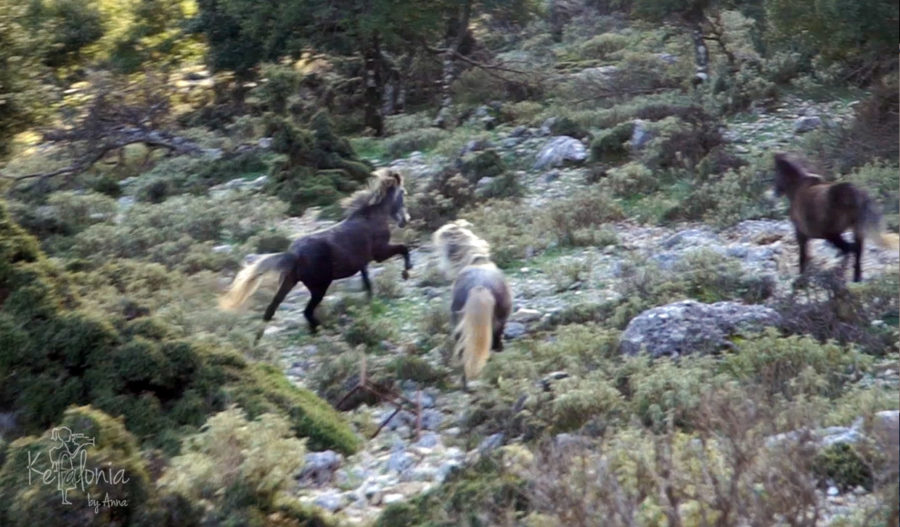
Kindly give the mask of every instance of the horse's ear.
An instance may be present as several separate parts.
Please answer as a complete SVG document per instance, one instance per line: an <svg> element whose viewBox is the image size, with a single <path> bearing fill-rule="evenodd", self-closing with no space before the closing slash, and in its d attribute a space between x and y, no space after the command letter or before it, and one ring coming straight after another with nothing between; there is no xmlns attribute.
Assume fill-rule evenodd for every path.
<svg viewBox="0 0 900 527"><path fill-rule="evenodd" d="M397 186L402 186L403 182L403 178L400 172L395 171L391 171L390 175L396 182Z"/></svg>

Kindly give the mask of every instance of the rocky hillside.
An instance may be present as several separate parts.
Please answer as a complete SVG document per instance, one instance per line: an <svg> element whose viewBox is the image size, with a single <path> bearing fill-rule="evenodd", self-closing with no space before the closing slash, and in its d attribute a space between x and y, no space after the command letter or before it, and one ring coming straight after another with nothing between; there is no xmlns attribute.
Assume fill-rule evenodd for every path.
<svg viewBox="0 0 900 527"><path fill-rule="evenodd" d="M897 10L866 1L861 9L814 9L784 0L749 3L632 1L446 2L426 11L414 1L325 4L303 1L142 2L140 9L108 1L35 1L30 7L0 2L0 104L0 524L329 526L898 525L900 280L898 174L898 72L893 60ZM311 294L298 284L266 324L260 319L278 284L266 280L241 311L222 311L217 301L244 265L341 220L341 202L383 166L403 174L410 223L391 237L410 246L413 269L405 281L399 257L368 267L375 295L368 300L359 275L333 283L317 313L324 326L313 336L302 313ZM491 245L491 258L506 275L514 300L501 352L492 352L484 371L463 390L460 366L451 361L450 282L439 272L430 236L440 225L463 218ZM866 240L858 284L837 250L821 239L810 242L811 264L803 276L786 197L774 196L774 153L788 152L811 172L864 189L883 213L884 246ZM86 468L116 467L134 476L129 486L89 483L60 500L58 487L28 481L27 460L67 440L61 426L94 439L84 458ZM102 492L128 505L86 508Z"/></svg>

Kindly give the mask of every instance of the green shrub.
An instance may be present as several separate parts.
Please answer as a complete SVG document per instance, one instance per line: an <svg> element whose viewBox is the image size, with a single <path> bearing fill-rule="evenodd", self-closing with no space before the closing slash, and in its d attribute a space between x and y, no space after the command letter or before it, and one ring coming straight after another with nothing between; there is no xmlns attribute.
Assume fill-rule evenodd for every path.
<svg viewBox="0 0 900 527"><path fill-rule="evenodd" d="M615 33L603 33L593 37L581 44L581 54L587 58L600 59L607 59L609 55L626 47L629 41L627 37L623 35Z"/></svg>
<svg viewBox="0 0 900 527"><path fill-rule="evenodd" d="M590 148L592 160L596 162L611 163L615 163L622 160L628 156L629 151L627 142L630 140L634 126L632 122L625 122L601 133L592 141Z"/></svg>
<svg viewBox="0 0 900 527"><path fill-rule="evenodd" d="M470 525L499 525L504 523L504 519L513 517L516 512L527 508L527 499L524 493L526 482L512 471L503 467L502 452L490 457L486 457L471 467L455 472L442 484L429 492L413 498L410 502L392 505L384 510L375 523L376 527L410 527L435 524Z"/></svg>
<svg viewBox="0 0 900 527"><path fill-rule="evenodd" d="M653 361L646 358L629 358L617 373L618 378L626 395L631 413L637 416L643 424L658 432L664 431L669 424L690 427L701 404L703 394L721 384L722 379L715 379L715 363L711 357L688 357L677 362L664 357Z"/></svg>
<svg viewBox="0 0 900 527"><path fill-rule="evenodd" d="M445 382L448 375L446 370L438 369L433 366L426 360L422 358L410 355L405 355L394 360L389 367L393 372L397 379L407 379L430 386L436 385Z"/></svg>
<svg viewBox="0 0 900 527"><path fill-rule="evenodd" d="M118 208L115 200L105 195L92 192L63 191L50 194L45 205L38 205L13 202L10 211L20 224L34 234L43 239L56 234L70 236L78 233L93 225L112 222Z"/></svg>
<svg viewBox="0 0 900 527"><path fill-rule="evenodd" d="M490 149L470 153L460 158L460 172L470 183L475 184L483 178L501 176L507 169L506 165L495 150Z"/></svg>
<svg viewBox="0 0 900 527"><path fill-rule="evenodd" d="M701 219L719 226L730 226L742 220L775 216L775 204L765 195L770 185L760 173L761 167L755 164L734 169L728 169L724 173L713 175L708 179L694 186L680 202L673 216L683 219Z"/></svg>
<svg viewBox="0 0 900 527"><path fill-rule="evenodd" d="M738 341L736 352L728 354L720 365L720 370L746 383L750 383L772 395L780 393L790 397L803 394L833 397L841 393L848 382L871 367L872 359L852 347L846 348L832 342L822 344L811 337L801 336L780 337L772 329L759 337Z"/></svg>
<svg viewBox="0 0 900 527"><path fill-rule="evenodd" d="M612 190L615 195L620 196L643 195L649 194L655 191L659 185L659 178L649 168L638 162L629 162L624 165L612 168L608 170L605 182Z"/></svg>
<svg viewBox="0 0 900 527"><path fill-rule="evenodd" d="M846 491L854 489L859 486L871 491L874 481L871 464L864 459L856 450L853 445L845 443L835 443L819 452L813 465L815 474L820 477Z"/></svg>
<svg viewBox="0 0 900 527"><path fill-rule="evenodd" d="M272 136L272 150L286 157L273 165L265 189L289 204L289 213L300 216L308 206L319 206L334 205L339 198L363 185L370 176L371 166L359 159L346 139L338 137L333 130L333 125L326 112L321 111L313 116L309 129L300 128L288 119L271 114L266 116L266 134Z"/></svg>
<svg viewBox="0 0 900 527"><path fill-rule="evenodd" d="M257 509L263 516L275 511L277 497L288 492L293 479L302 467L305 451L304 443L292 436L288 422L278 415L263 414L250 421L240 408L232 407L209 418L201 431L184 439L181 454L173 458L159 482L160 491L188 502L203 522L218 523L247 513L243 509Z"/></svg>
<svg viewBox="0 0 900 527"><path fill-rule="evenodd" d="M527 125L533 123L544 107L540 102L532 101L521 101L519 102L509 103L504 105L501 110L502 114L506 116L505 121L516 124Z"/></svg>
<svg viewBox="0 0 900 527"><path fill-rule="evenodd" d="M604 376L595 374L582 377L571 377L560 381L554 387L554 391L559 394L553 399L552 408L554 429L562 432L579 429L585 425L593 418L598 417L604 421L610 421L611 417L621 412L623 408L623 403L621 394Z"/></svg>
<svg viewBox="0 0 900 527"><path fill-rule="evenodd" d="M520 260L545 247L545 243L535 234L535 218L520 204L511 200L490 200L479 208L465 211L461 216L471 222L475 231L491 245L491 256L493 261L502 268L507 267L515 261Z"/></svg>
<svg viewBox="0 0 900 527"><path fill-rule="evenodd" d="M592 134L583 126L572 119L564 116L557 118L553 118L550 123L549 130L552 135L562 135L577 138L577 139L590 138Z"/></svg>
<svg viewBox="0 0 900 527"><path fill-rule="evenodd" d="M537 221L539 230L556 240L557 244L563 246L578 245L579 240L584 240L584 230L600 229L607 222L619 220L624 218L624 213L620 205L604 191L596 188L592 188L576 196L552 202L541 212Z"/></svg>
<svg viewBox="0 0 900 527"><path fill-rule="evenodd" d="M690 114L689 120L671 116L647 125L648 131L653 139L641 149L641 159L644 164L654 170L665 169L695 169L700 162L723 143L717 121L706 113Z"/></svg>
<svg viewBox="0 0 900 527"><path fill-rule="evenodd" d="M420 151L425 152L433 148L444 139L449 136L449 132L442 129L429 127L420 129L407 131L396 134L385 140L385 150L387 155L391 158L399 158L414 151Z"/></svg>
<svg viewBox="0 0 900 527"><path fill-rule="evenodd" d="M472 106L498 100L506 99L506 87L503 81L481 68L471 68L460 74L451 86L455 101L460 104Z"/></svg>
<svg viewBox="0 0 900 527"><path fill-rule="evenodd" d="M200 268L220 269L232 257L211 252L212 242L242 241L270 226L284 213L284 205L273 198L249 201L238 196L227 194L214 197L177 196L155 205L139 203L125 211L119 223L107 222L93 225L75 236L71 245L72 255L99 264L113 258L140 258L163 264L170 268L180 268L196 271L198 266L188 261L203 262L199 253L206 255L206 264L201 263ZM201 242L211 242L207 245L197 245Z"/></svg>
<svg viewBox="0 0 900 527"><path fill-rule="evenodd" d="M11 443L5 462L0 472L0 490L5 498L0 501L0 520L4 525L17 526L44 525L108 525L112 524L157 525L162 521L162 513L156 501L156 492L148 474L148 467L138 448L138 442L121 421L89 406L68 408L57 426L39 436L22 437ZM85 455L68 460L77 467L67 475L74 478L68 481L46 481L32 471L46 471L56 479L66 477L63 465L58 471L51 468L51 457L61 456L60 450L62 441L74 454L81 449ZM127 506L103 506L106 497L127 502ZM89 498L100 501L96 509L87 502ZM66 487L64 503L60 487ZM95 475L95 471L104 473L101 478Z"/></svg>

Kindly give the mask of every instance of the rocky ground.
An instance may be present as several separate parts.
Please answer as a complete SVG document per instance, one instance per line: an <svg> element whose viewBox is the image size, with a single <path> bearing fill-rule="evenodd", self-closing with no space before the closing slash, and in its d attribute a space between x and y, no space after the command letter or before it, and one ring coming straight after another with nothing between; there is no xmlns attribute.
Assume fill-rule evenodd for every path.
<svg viewBox="0 0 900 527"><path fill-rule="evenodd" d="M704 248L734 259L748 275L770 277L780 295L789 291L797 273L797 247L790 223L786 220L749 220L720 231L699 223L663 227L645 226L626 221L610 225L619 240L616 245L572 249L548 258L538 256L507 272L515 296L515 311L507 328L506 339L515 340L542 326L572 303L599 303L619 295L615 287L623 265L637 257L657 263L661 269L670 269L691 252ZM406 409L393 417L375 439L368 440L363 451L346 458L333 452L309 453L297 489L301 499L333 512L350 525L367 525L386 505L408 499L440 484L449 473L477 457L481 451L499 446L510 439L500 435L487 437L480 445L471 445L460 434L459 421L471 402L478 397L478 387L468 394L453 386L445 390L409 382L401 387L406 398L420 406L420 420ZM819 104L790 100L773 112L748 115L731 125L726 134L746 154L757 155L760 150L785 148L797 133L846 118L853 103ZM294 335L307 329L301 312L309 296L305 289L297 286L282 305L263 337L275 341L290 381L305 386L310 373L330 359L315 343L298 343ZM572 195L585 185L584 168L544 166L536 169L529 163L517 173L526 190L525 204L538 209L550 200ZM422 279L429 265L430 248L422 245L413 252L414 269L412 279L400 283L402 302L414 311L433 304L448 305L448 288L435 286ZM508 154L532 159L552 138L542 129L515 129L493 145ZM827 512L825 525L835 517L851 512L856 501L870 499L862 489L841 494L836 487L822 492L822 502ZM865 250L863 268L867 279L898 266L898 253L868 244ZM351 412L350 420L371 432L392 415L395 407L384 402L376 406L362 406ZM446 160L415 154L393 164L407 168L414 178L434 172ZM296 237L329 225L310 214L302 218L290 218L280 229ZM836 251L817 239L811 246L815 268L838 266ZM356 277L332 285L326 304L343 295L361 295L361 281ZM372 266L373 281L394 279L401 264L399 259ZM568 284L553 269L567 262L584 270ZM898 385L897 369L883 368L880 381ZM427 353L424 358L437 365L444 361L437 349ZM405 332L419 331L414 319L402 327ZM507 353L517 353L512 345Z"/></svg>

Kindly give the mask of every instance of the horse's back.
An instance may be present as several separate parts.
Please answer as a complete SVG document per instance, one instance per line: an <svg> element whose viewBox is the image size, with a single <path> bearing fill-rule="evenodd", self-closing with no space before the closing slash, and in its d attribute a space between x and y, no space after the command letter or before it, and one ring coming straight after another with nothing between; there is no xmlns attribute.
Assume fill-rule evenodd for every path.
<svg viewBox="0 0 900 527"><path fill-rule="evenodd" d="M371 227L362 221L350 218L328 229L305 236L294 241L289 250L298 256L301 275L306 276L313 280L346 278L355 274L367 265L373 258L372 251L373 237L381 233L377 225ZM385 228L388 238L390 231Z"/></svg>
<svg viewBox="0 0 900 527"><path fill-rule="evenodd" d="M859 219L862 202L865 198L865 192L857 188L853 185L847 182L830 184L825 183L812 185L802 190L791 205L791 218L796 228L807 236L815 238L825 238L840 234L854 226Z"/></svg>

